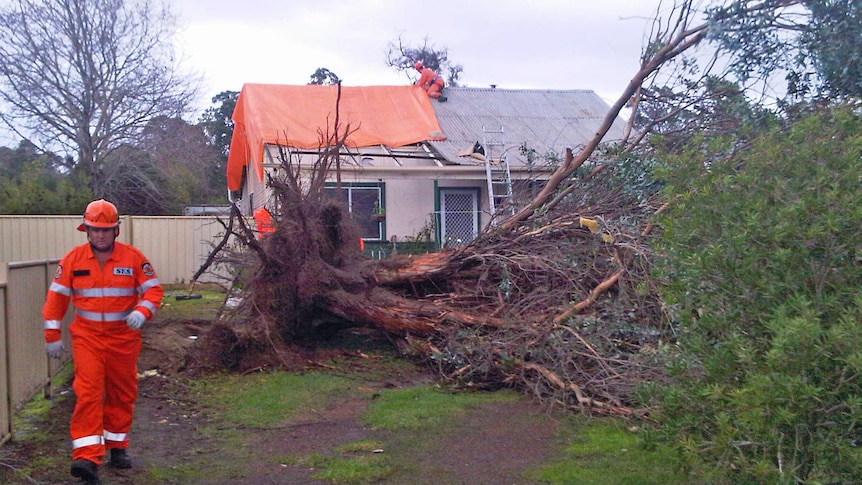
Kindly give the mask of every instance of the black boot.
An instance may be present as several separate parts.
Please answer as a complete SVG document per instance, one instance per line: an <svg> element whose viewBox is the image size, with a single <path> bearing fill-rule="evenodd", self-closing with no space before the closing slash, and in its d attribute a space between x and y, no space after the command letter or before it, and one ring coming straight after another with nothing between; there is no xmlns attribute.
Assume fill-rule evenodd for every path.
<svg viewBox="0 0 862 485"><path fill-rule="evenodd" d="M98 476L98 467L94 462L84 459L78 459L73 461L71 468L71 475L80 478L83 483L90 485L96 485L100 484Z"/></svg>
<svg viewBox="0 0 862 485"><path fill-rule="evenodd" d="M110 465L115 468L120 469L128 469L132 467L132 460L127 454L125 449L114 448L110 450L111 454L110 461Z"/></svg>

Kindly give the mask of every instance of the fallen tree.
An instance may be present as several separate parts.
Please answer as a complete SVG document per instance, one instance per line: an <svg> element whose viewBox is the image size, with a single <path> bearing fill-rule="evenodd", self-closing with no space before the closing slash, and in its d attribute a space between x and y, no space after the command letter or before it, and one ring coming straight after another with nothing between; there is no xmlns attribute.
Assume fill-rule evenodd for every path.
<svg viewBox="0 0 862 485"><path fill-rule="evenodd" d="M627 174L615 167L584 174L581 185L551 209L507 230L491 229L464 248L415 256L399 255L380 262L364 258L359 250L357 231L342 205L324 198L321 188L333 165L324 150L312 171L306 173L284 152L280 155L283 178L269 180L275 199L274 231L262 237L240 217L230 222L243 250L231 258L248 258L242 280L244 303L200 340L209 356L196 355L197 361L244 371L261 366L261 354L269 356L268 365L277 367L292 345L310 345L347 327L367 327L386 333L404 354L423 360L453 382L474 387L514 386L552 402L620 415L631 415L629 395L636 380L660 378L653 364L640 357L643 345L654 344L662 333L657 294L648 289L643 225L661 200L641 200L620 190L618 179Z"/></svg>
<svg viewBox="0 0 862 485"><path fill-rule="evenodd" d="M342 205L324 198L323 183L339 170L337 153L351 129L338 123L321 135L321 151L312 167L303 166L282 148L278 176L267 181L274 196L274 231L262 237L240 217L230 231L244 250L230 257L242 262L243 305L204 337L210 357L197 355L198 362L213 362L241 371L260 364L260 354L269 355L271 366L278 366L288 345L311 345L319 338L349 327L365 327L385 332L404 354L421 359L454 383L478 387L514 386L548 403L623 416L644 414L630 407L636 383L663 379L658 349L670 331L663 323L663 307L649 275L651 216L665 205L645 176L643 167L628 162L633 145L626 140L605 149L602 140L626 103L637 102L644 82L664 65L705 39L708 25L688 26L694 9L685 1L674 24L656 33L637 73L606 115L592 139L577 151L570 150L536 197L511 217L493 225L465 248L417 256L398 256L382 261L365 260L359 251L357 231Z"/></svg>

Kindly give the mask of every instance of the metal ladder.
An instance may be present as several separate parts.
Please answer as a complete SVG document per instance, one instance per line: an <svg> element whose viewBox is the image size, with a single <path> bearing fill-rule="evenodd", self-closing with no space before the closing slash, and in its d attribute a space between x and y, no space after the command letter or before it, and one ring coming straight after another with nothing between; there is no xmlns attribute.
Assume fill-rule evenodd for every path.
<svg viewBox="0 0 862 485"><path fill-rule="evenodd" d="M492 217L492 224L496 224L498 215L506 208L511 215L515 215L515 208L513 202L513 194L510 168L504 148L506 144L502 141L503 127L495 130L490 130L483 126L483 145L489 207L489 211Z"/></svg>

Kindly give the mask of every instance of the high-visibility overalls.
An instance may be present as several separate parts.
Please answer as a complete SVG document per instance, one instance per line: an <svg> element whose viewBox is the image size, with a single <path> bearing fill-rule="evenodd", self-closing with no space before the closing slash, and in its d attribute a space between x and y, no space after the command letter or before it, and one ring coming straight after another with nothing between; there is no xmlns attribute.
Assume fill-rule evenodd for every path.
<svg viewBox="0 0 862 485"><path fill-rule="evenodd" d="M420 86L425 89L429 97L436 99L440 97L445 84L443 78L438 75L432 70L429 68L423 68L420 72L420 78L413 84Z"/></svg>
<svg viewBox="0 0 862 485"><path fill-rule="evenodd" d="M87 459L101 466L107 449L128 447L134 404L137 397L137 360L142 346L141 331L128 328L124 318L133 310L138 310L150 319L160 305L164 293L152 266L138 248L115 241L112 254L101 268L88 243L73 248L59 263L43 309L45 342L55 342L61 338L61 325L70 300L75 307L74 318L69 328L71 336L74 374L73 387L77 400L70 424L73 460Z"/></svg>
<svg viewBox="0 0 862 485"><path fill-rule="evenodd" d="M262 238L265 234L274 232L276 230L273 226L270 212L265 208L262 207L257 209L253 212L253 215L258 233L258 238Z"/></svg>

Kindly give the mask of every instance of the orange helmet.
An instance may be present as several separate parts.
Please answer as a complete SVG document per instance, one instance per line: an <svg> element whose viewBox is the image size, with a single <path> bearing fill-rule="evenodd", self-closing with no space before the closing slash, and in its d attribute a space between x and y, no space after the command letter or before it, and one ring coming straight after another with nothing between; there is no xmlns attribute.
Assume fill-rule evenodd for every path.
<svg viewBox="0 0 862 485"><path fill-rule="evenodd" d="M83 221L77 228L79 231L86 232L87 227L108 228L118 227L120 222L117 209L115 205L103 199L99 199L88 204L83 216Z"/></svg>
<svg viewBox="0 0 862 485"><path fill-rule="evenodd" d="M422 69L423 67L423 66L422 62L417 61L414 65L414 67L417 71Z"/></svg>

